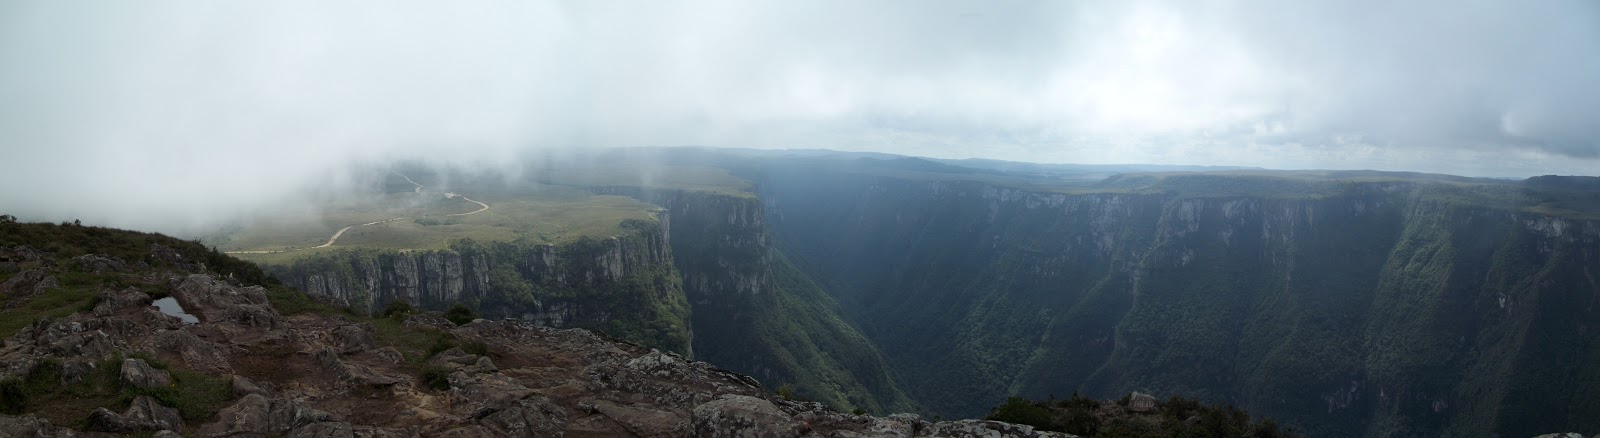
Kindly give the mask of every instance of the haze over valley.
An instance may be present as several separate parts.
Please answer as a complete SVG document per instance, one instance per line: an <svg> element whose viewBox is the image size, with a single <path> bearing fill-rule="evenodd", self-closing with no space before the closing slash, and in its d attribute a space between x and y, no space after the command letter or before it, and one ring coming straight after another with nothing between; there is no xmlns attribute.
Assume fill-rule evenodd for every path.
<svg viewBox="0 0 1600 438"><path fill-rule="evenodd" d="M969 2L399 3L229 2L71 3L19 1L0 11L0 271L0 432L300 436L970 436L1527 436L1600 430L1600 124L1600 6L1587 2Z"/></svg>

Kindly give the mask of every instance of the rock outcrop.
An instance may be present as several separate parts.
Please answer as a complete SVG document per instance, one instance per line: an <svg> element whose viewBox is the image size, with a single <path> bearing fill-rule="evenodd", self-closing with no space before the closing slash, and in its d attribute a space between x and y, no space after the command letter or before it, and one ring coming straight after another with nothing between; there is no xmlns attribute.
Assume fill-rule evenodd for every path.
<svg viewBox="0 0 1600 438"><path fill-rule="evenodd" d="M22 415L0 415L0 436L81 436L95 433L212 436L659 436L1064 436L1034 432L1029 427L990 422L925 422L913 416L875 417L837 413L818 403L789 401L771 395L752 379L671 353L614 340L584 329L554 329L523 321L476 321L458 328L434 313L421 313L404 320L370 320L335 311L282 314L261 287L237 285L208 274L183 272L104 272L163 286L187 311L202 316L199 324L184 324L150 306L152 298L136 287L106 288L94 310L34 323L7 339L0 353L0 380L19 379L60 386L52 398L22 400ZM118 403L116 397L75 399L74 385L88 385L105 372L111 372L107 390L136 395ZM61 424L83 425L83 432L62 428ZM207 395L220 397L203 402L188 399ZM428 348L428 343L458 347Z"/></svg>
<svg viewBox="0 0 1600 438"><path fill-rule="evenodd" d="M686 354L690 353L690 327L688 306L668 245L668 218L664 215L656 221L625 220L622 234L601 238L588 237L560 245L500 242L485 243L457 242L450 249L434 251L385 251L353 250L308 257L287 266L267 267L288 285L365 313L378 313L391 302L400 301L424 309L443 310L460 303L472 305L479 314L492 319L516 319L557 328L587 328L605 331L614 337Z"/></svg>

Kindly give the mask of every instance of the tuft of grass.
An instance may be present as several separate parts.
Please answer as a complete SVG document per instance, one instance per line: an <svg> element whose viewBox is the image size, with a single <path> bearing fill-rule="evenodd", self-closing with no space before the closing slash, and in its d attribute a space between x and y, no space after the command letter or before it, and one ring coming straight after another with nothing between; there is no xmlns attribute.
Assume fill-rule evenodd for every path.
<svg viewBox="0 0 1600 438"><path fill-rule="evenodd" d="M464 325L478 318L478 315L472 309L461 303L457 303L444 313L444 317L456 325Z"/></svg>
<svg viewBox="0 0 1600 438"><path fill-rule="evenodd" d="M380 314L381 317L399 320L403 320L414 314L414 308L406 301L400 299L396 299L389 302Z"/></svg>
<svg viewBox="0 0 1600 438"><path fill-rule="evenodd" d="M434 343L429 347L424 358L430 358L444 351L448 350L457 346L456 342L446 337L440 337L435 339Z"/></svg>
<svg viewBox="0 0 1600 438"><path fill-rule="evenodd" d="M355 313L349 309L319 301L302 292L281 286L276 286L268 289L267 294L270 304L282 314L287 315L306 313L331 316L338 315L351 315Z"/></svg>
<svg viewBox="0 0 1600 438"><path fill-rule="evenodd" d="M168 371L174 379L173 386L157 388L124 387L119 380L119 373L124 356L117 355L104 359L79 380L68 384L63 383L64 368L60 362L50 360L42 361L22 377L0 381L0 413L11 415L34 413L59 424L73 424L84 419L73 415L80 415L95 407L103 407L120 412L136 397L142 395L150 396L164 405L176 408L183 419L190 422L204 422L213 420L219 410L227 406L234 398L230 380L189 370L171 367L147 354L135 353L129 357L142 359L155 368Z"/></svg>
<svg viewBox="0 0 1600 438"><path fill-rule="evenodd" d="M480 340L471 340L463 343L461 346L462 350L467 353L479 356L489 356L490 352L486 343Z"/></svg>
<svg viewBox="0 0 1600 438"><path fill-rule="evenodd" d="M8 337L41 318L60 318L82 311L92 310L100 298L98 293L105 275L74 272L66 272L56 275L61 287L47 289L23 302L8 305L0 309L0 336Z"/></svg>
<svg viewBox="0 0 1600 438"><path fill-rule="evenodd" d="M448 377L449 373L445 368L434 366L429 366L423 368L419 375L419 377L424 387L440 391L449 390Z"/></svg>
<svg viewBox="0 0 1600 438"><path fill-rule="evenodd" d="M452 335L436 328L424 326L405 326L402 321L391 318L377 318L369 320L375 329L375 338L382 345L393 347L400 351L406 358L408 362L419 364L440 351L446 350L455 346Z"/></svg>
<svg viewBox="0 0 1600 438"><path fill-rule="evenodd" d="M231 382L227 379L181 369L169 369L175 383L171 386L158 388L129 388L123 391L121 400L124 405L139 395L150 396L162 404L176 408L183 419L190 422L207 422L213 420L221 409L227 406L234 398Z"/></svg>

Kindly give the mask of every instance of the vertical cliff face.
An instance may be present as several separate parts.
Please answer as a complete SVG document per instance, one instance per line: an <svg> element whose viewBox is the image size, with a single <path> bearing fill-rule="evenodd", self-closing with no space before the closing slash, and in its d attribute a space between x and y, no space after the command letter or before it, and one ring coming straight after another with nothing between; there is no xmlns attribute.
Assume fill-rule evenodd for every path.
<svg viewBox="0 0 1600 438"><path fill-rule="evenodd" d="M665 207L672 220L671 248L693 311L694 344L698 359L757 378L770 387L791 386L799 396L847 409L860 408L875 412L908 412L918 408L901 392L882 356L869 341L840 317L839 305L809 278L790 265L788 259L770 244L764 204L753 196L677 190L647 190L612 187L599 191L630 196Z"/></svg>
<svg viewBox="0 0 1600 438"><path fill-rule="evenodd" d="M1593 272L1600 269L1600 224L1465 202L1447 186L1399 183L1346 184L1292 190L1313 196L1189 195L1180 190L1068 194L1029 191L972 182L926 181L866 176L777 174L761 182L776 243L814 278L823 279L855 325L883 351L909 394L938 414L977 415L1011 395L1042 397L1079 390L1106 398L1136 390L1229 402L1319 435L1535 434L1545 430L1599 427L1600 404L1582 397L1600 390L1600 349L1592 331L1600 325L1600 287Z"/></svg>
<svg viewBox="0 0 1600 438"><path fill-rule="evenodd" d="M628 221L623 234L607 238L583 238L565 245L461 241L442 251L404 251L348 250L306 257L289 266L270 268L288 284L315 295L326 296L353 308L377 311L396 299L430 309L442 309L465 302L485 317L528 320L554 327L579 327L595 329L623 339L686 354L691 350L688 307L668 242L670 218L663 217L656 221Z"/></svg>

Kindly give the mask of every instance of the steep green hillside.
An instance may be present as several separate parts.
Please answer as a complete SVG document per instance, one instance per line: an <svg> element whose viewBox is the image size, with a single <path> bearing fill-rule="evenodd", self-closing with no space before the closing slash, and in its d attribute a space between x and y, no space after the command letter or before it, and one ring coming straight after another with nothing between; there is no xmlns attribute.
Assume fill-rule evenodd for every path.
<svg viewBox="0 0 1600 438"><path fill-rule="evenodd" d="M842 304L847 318L883 351L907 393L935 413L972 416L1012 395L1035 397L1081 391L1100 398L1138 390L1233 403L1319 436L1498 432L1512 437L1565 429L1600 429L1599 343L1593 335L1599 315L1600 224L1593 221L1592 195L1578 188L1424 175L1359 172L1233 172L1125 175L1092 187L1049 189L963 174L907 176L902 163L879 169L789 162L754 172L777 245Z"/></svg>
<svg viewBox="0 0 1600 438"><path fill-rule="evenodd" d="M288 265L268 265L268 270L289 285L355 309L375 313L393 301L402 301L431 310L443 310L461 302L486 317L528 320L552 327L580 327L600 331L621 339L684 354L690 354L689 308L667 244L666 225L656 220L626 220L619 226L625 232L606 238L583 237L569 243L555 245L532 242L527 239L483 242L459 239L446 250L401 251L359 248L304 255Z"/></svg>
<svg viewBox="0 0 1600 438"><path fill-rule="evenodd" d="M752 196L698 191L641 189L612 187L611 191L636 196L663 206L671 217L671 247L678 270L682 273L685 292L693 309L694 349L697 358L755 377L771 387L791 386L797 395L846 410L860 409L880 413L909 412L919 408L900 390L880 352L841 316L838 304L771 246L762 204Z"/></svg>

